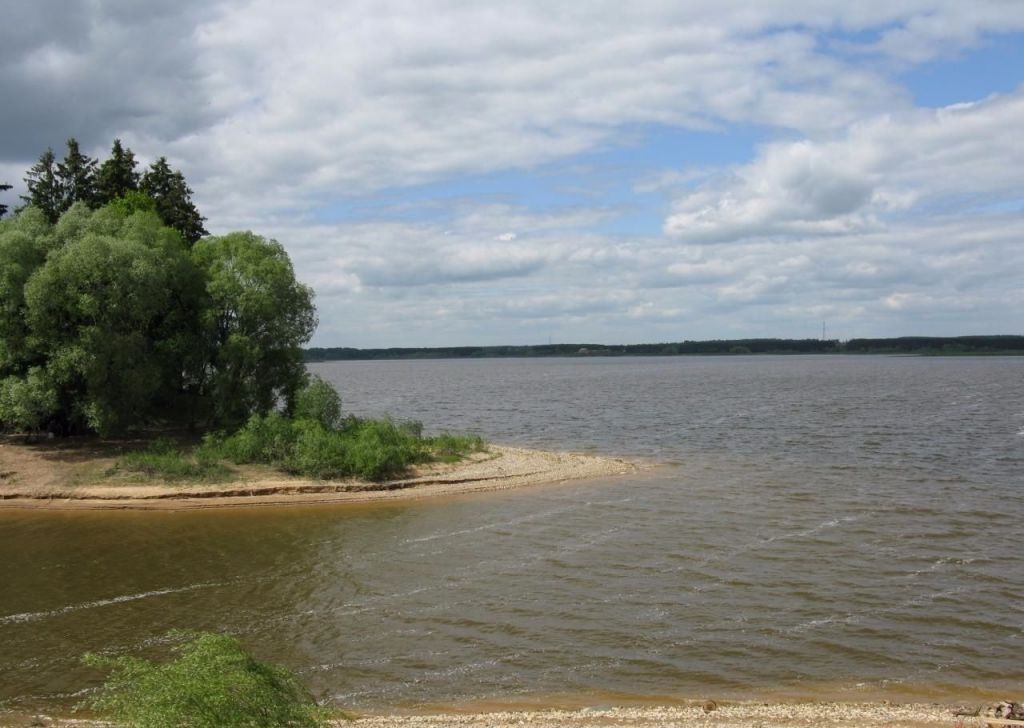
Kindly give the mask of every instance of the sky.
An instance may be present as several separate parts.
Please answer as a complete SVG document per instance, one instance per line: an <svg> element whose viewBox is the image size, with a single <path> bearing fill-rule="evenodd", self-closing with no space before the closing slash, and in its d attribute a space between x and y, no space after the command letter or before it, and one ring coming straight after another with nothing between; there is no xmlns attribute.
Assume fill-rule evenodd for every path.
<svg viewBox="0 0 1024 728"><path fill-rule="evenodd" d="M0 0L0 179L16 186L0 200L15 204L25 171L48 146L61 155L68 136L102 159L118 137L146 164L162 154L185 173L211 234L248 229L284 244L299 276L315 290L320 324L312 345L362 347L577 343L634 343L745 337L817 338L878 336L1024 334L1024 1L1012 0L858 0L569 2L234 0Z"/></svg>

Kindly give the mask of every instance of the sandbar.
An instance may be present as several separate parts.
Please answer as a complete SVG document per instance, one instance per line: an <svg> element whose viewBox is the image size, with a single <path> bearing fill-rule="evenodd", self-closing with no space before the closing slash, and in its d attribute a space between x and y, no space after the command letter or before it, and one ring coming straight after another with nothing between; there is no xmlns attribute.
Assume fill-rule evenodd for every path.
<svg viewBox="0 0 1024 728"><path fill-rule="evenodd" d="M485 452L476 453L457 463L433 463L419 466L401 478L377 482L352 479L324 481L293 477L264 466L239 466L237 476L231 482L207 484L112 479L101 476L117 460L100 450L94 453L68 452L0 442L0 508L43 509L187 509L332 503L355 503L399 499L423 498L492 491L585 479L607 478L637 472L651 466L621 458L562 451L546 451L490 444Z"/></svg>

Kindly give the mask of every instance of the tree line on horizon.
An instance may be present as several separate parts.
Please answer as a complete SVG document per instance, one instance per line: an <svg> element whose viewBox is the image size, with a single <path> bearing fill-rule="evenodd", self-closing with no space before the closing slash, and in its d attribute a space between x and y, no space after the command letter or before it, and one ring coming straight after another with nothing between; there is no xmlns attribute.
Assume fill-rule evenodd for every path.
<svg viewBox="0 0 1024 728"><path fill-rule="evenodd" d="M190 246L208 233L203 224L205 219L191 200L192 191L180 170L172 169L166 157L161 156L144 171L140 173L134 153L117 139L113 141L110 156L102 162L82 153L78 141L73 137L67 140L64 159L58 160L52 148L47 148L25 174L26 194L20 197L24 204L17 211L32 207L41 211L49 223L53 224L76 203L82 203L91 209L97 209L114 201L140 193L152 200L154 210L164 224L178 231ZM0 203L0 219L8 213L8 206ZM11 190L11 184L2 183L0 191Z"/></svg>
<svg viewBox="0 0 1024 728"><path fill-rule="evenodd" d="M968 354L1024 353L1024 336L1008 335L987 336L864 338L841 341L837 339L792 339L770 338L709 340L627 345L571 344L441 347L402 347L361 349L349 347L311 347L304 350L305 361L470 358L533 357L651 356L702 355L865 353Z"/></svg>

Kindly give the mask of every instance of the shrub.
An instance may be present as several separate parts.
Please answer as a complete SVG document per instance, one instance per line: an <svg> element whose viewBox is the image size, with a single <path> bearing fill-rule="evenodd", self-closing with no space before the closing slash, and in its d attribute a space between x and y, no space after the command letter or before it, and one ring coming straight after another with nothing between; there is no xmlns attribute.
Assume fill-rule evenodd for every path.
<svg viewBox="0 0 1024 728"><path fill-rule="evenodd" d="M31 431L41 429L47 421L58 409L58 400L57 393L40 368L32 367L25 378L13 376L0 380L0 427L16 431Z"/></svg>
<svg viewBox="0 0 1024 728"><path fill-rule="evenodd" d="M305 386L297 393L294 410L295 419L307 419L316 421L329 430L339 428L342 421L340 396L333 386L322 378L314 374Z"/></svg>
<svg viewBox="0 0 1024 728"><path fill-rule="evenodd" d="M207 436L201 449L211 457L225 458L237 463L258 463L276 465L291 473L319 479L333 479L354 476L372 480L380 480L398 475L416 463L438 458L447 461L459 460L466 453L485 449L483 439L446 434L428 440L421 437L422 426L419 422L394 423L388 420L361 420L354 417L345 418L343 427L326 427L318 417L289 419L275 412L265 416L253 415L241 430L232 435Z"/></svg>
<svg viewBox="0 0 1024 728"><path fill-rule="evenodd" d="M202 450L212 457L223 457L240 464L247 463L273 464L282 462L288 458L294 446L296 433L293 421L276 412L265 415L252 415L240 430L229 436L212 435L205 437Z"/></svg>
<svg viewBox="0 0 1024 728"><path fill-rule="evenodd" d="M373 480L378 480L401 473L414 463L426 460L427 453L422 441L386 420L367 420L359 422L357 426L351 429L347 458L349 470L352 474Z"/></svg>
<svg viewBox="0 0 1024 728"><path fill-rule="evenodd" d="M285 668L256 661L235 638L224 635L201 633L188 636L188 641L175 648L180 657L160 665L134 656L110 658L89 654L83 658L86 664L113 669L99 694L84 704L129 728L242 728L292 726L298 728L328 725L326 711L319 707L294 675Z"/></svg>
<svg viewBox="0 0 1024 728"><path fill-rule="evenodd" d="M348 459L348 439L339 431L327 429L314 420L300 420L296 424L297 435L293 450L282 464L289 472L319 479L334 479L350 475Z"/></svg>

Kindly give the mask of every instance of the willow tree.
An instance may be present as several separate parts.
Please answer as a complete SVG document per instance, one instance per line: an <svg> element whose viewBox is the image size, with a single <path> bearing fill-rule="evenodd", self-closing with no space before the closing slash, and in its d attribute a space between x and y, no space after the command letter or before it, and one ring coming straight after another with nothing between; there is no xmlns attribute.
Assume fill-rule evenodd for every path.
<svg viewBox="0 0 1024 728"><path fill-rule="evenodd" d="M288 254L279 243L247 231L202 239L192 248L192 258L204 275L207 299L203 314L203 333L209 355L210 377L206 383L209 399L215 406L214 417L218 422L239 424L254 412L266 413L280 404L290 405L306 378L301 347L311 336L317 324L312 289L296 281Z"/></svg>
<svg viewBox="0 0 1024 728"><path fill-rule="evenodd" d="M205 239L191 250L178 231L164 225L148 197L134 192L94 212L78 202L51 225L42 211L30 207L0 224L0 430L46 429L63 433L94 432L107 435L159 422L231 425L279 406L288 408L305 378L301 349L316 325L311 289L297 282L284 247L247 232Z"/></svg>

